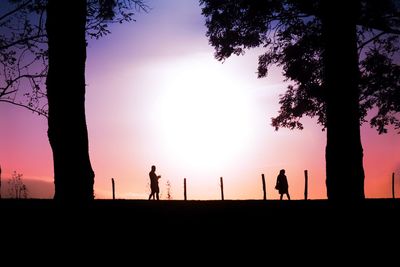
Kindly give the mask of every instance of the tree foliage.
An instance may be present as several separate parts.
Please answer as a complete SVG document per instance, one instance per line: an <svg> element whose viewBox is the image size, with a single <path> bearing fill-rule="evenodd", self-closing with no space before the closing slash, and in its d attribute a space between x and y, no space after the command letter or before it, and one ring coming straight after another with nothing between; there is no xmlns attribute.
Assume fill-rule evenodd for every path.
<svg viewBox="0 0 400 267"><path fill-rule="evenodd" d="M47 0L6 0L3 7L0 10L0 102L4 102L24 107L40 115L47 116L48 110L45 89L45 79L47 75L48 67L47 36L45 28ZM134 20L135 12L143 11L147 12L148 8L142 0L88 0L87 9L87 21L86 28L87 36L91 38L98 39L110 33L109 25L113 23L119 23L128 22Z"/></svg>
<svg viewBox="0 0 400 267"><path fill-rule="evenodd" d="M229 1L201 0L202 12L206 18L207 34L210 44L215 47L215 57L219 60L224 60L232 55L243 55L248 48L263 47L265 52L259 56L258 69L258 78L268 76L268 68L274 64L282 68L284 76L290 83L285 94L281 95L279 102L281 106L278 116L272 119L272 124L277 130L281 127L303 129L302 116L316 117L319 124L325 127L326 121L325 93L322 79L323 75L322 56L324 45L321 32L321 0L268 0L264 1L250 0ZM398 114L400 110L400 71L399 67L400 53L399 37L400 31L400 11L399 0L362 0L358 14L354 14L357 18L357 26L360 78L359 86L360 92L360 106L361 122L369 120L371 126L376 128L381 133L386 132L389 125L399 129L400 125ZM343 8L347 6L340 2Z"/></svg>

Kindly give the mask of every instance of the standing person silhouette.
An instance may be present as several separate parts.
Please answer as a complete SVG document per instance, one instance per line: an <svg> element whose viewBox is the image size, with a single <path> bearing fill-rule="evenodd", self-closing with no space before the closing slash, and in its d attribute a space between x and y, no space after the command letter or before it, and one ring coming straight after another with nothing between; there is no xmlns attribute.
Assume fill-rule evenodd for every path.
<svg viewBox="0 0 400 267"><path fill-rule="evenodd" d="M289 200L290 200L290 196L288 190L288 183L287 178L285 174L285 170L283 169L282 169L277 177L277 179L275 189L277 189L279 192L281 201L283 199L283 195L286 194L288 199Z"/></svg>
<svg viewBox="0 0 400 267"><path fill-rule="evenodd" d="M159 190L158 179L162 178L161 177L160 174L158 177L155 172L156 168L157 167L153 165L151 168L151 170L149 173L150 180L150 184L151 192L149 196L149 200L150 200L152 196L154 200L155 199L159 200Z"/></svg>

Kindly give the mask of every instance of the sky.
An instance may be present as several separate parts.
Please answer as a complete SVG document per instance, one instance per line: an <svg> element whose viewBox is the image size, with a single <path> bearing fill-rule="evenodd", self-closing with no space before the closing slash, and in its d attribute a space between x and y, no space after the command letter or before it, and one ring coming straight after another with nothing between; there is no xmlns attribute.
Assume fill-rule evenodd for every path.
<svg viewBox="0 0 400 267"><path fill-rule="evenodd" d="M99 40L89 40L87 49L86 80L87 85L86 110L91 161L95 174L95 198L112 198L111 178L115 178L117 198L132 199L147 199L149 192L149 172L153 164L157 166L156 174L161 175L160 183L161 199L167 198L167 181L171 185L169 189L173 199L183 199L183 178L187 179L187 199L203 200L208 199L220 199L219 179L223 176L225 199L262 199L261 174L265 174L267 187L267 199L278 199L280 194L273 188L280 169L285 169L289 184L289 192L292 199L302 199L304 195L304 170L309 170L309 199L326 199L324 150L326 142L326 134L314 119L304 118L305 129L301 131L284 129L277 131L270 125L272 117L276 116L279 109L278 99L285 91L287 85L278 68L272 68L267 78L257 79L257 59L262 49L249 50L244 56L233 56L222 63L213 58L214 50L208 43L204 18L197 0L148 0L149 13L141 12L135 16L136 22L110 26L111 34ZM15 171L22 174L32 197L51 198L53 194L53 178L52 155L47 136L47 120L21 108L0 102L0 161L3 183ZM391 174L396 171L396 177L400 177L400 137L394 130L382 136L365 124L362 128L362 140L364 149L365 189L366 198L391 197ZM398 181L395 189L400 190Z"/></svg>

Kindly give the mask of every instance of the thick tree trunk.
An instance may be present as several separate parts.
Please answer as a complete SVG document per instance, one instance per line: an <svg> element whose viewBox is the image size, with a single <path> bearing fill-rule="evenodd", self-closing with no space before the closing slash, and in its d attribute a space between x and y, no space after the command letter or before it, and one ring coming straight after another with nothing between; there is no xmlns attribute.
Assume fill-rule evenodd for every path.
<svg viewBox="0 0 400 267"><path fill-rule="evenodd" d="M49 67L47 81L47 90L49 114L48 123L48 137L53 153L55 192L54 199L66 202L80 202L90 200L94 198L93 190L94 176L89 157L88 146L88 136L85 115L85 72L86 50L85 28L86 22L86 11L87 5L86 0L63 1L49 0L47 8L47 19L46 26L48 37Z"/></svg>
<svg viewBox="0 0 400 267"><path fill-rule="evenodd" d="M327 139L326 154L326 180L328 199L343 201L364 199L364 185L363 152L360 135L359 93L358 84L359 76L356 29L356 19L360 4L356 0L348 1L321 1L322 9L322 21L325 50L323 56L325 68L324 73L324 84L326 92Z"/></svg>

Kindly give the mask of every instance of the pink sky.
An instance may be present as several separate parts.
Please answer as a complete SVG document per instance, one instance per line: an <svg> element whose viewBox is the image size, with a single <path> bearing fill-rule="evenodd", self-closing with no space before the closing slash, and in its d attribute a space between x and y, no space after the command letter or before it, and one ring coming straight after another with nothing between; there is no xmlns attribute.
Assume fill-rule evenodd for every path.
<svg viewBox="0 0 400 267"><path fill-rule="evenodd" d="M276 132L270 125L270 118L276 115L279 108L278 97L284 92L286 87L278 69L273 70L267 79L256 79L257 58L261 50L249 51L245 56L228 58L223 64L213 58L213 48L209 46L205 34L206 30L198 1L147 1L152 10L147 14L138 14L136 23L112 26L112 34L98 41L91 40L89 44L86 76L88 85L86 101L91 160L95 173L95 193L97 198L111 198L111 177L115 178L117 198L146 198L148 194L148 173L152 164L157 165L157 174L163 175L160 181L162 198L166 198L166 182L170 180L173 199L183 199L183 178L187 178L189 199L220 199L219 177L224 176L225 199L258 199L262 197L261 172L267 176L267 198L276 199L279 195L273 188L278 171L285 167L288 177L290 194L293 199L303 199L304 181L304 170L309 169L309 197L313 199L326 198L324 153L326 137L314 120L305 119L305 129L301 131L280 130ZM26 178L52 182L52 157L46 134L47 126L45 119L25 110L5 104L0 104L0 164L3 171L2 176L5 180L15 170ZM393 131L385 135L379 135L366 124L362 129L362 139L364 148L365 186L366 197L391 197L391 173L395 171L400 177L400 137ZM48 192L43 192L43 197L49 197Z"/></svg>

